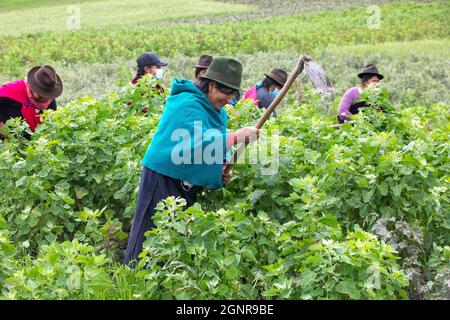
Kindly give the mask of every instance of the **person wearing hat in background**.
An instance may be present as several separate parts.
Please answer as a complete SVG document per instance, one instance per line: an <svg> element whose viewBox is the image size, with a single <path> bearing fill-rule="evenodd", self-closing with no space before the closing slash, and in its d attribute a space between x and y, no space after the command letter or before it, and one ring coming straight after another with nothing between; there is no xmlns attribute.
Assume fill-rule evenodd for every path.
<svg viewBox="0 0 450 320"><path fill-rule="evenodd" d="M350 120L350 116L359 113L359 109L367 107L367 104L364 102L359 102L361 93L364 89L373 84L379 83L384 77L384 76L380 74L377 68L374 64L370 64L365 66L362 72L357 75L361 80L360 86L348 89L342 97L339 107L338 112L338 119L339 123L343 123Z"/></svg>
<svg viewBox="0 0 450 320"><path fill-rule="evenodd" d="M185 198L188 207L195 202L197 193L204 187L219 189L231 179L231 173L224 174L224 161L226 152L234 145L244 141L251 142L256 141L259 135L259 129L252 127L241 128L234 132L227 132L227 113L223 107L239 92L241 83L242 67L241 63L233 59L225 58L215 58L205 74L195 83L188 80L173 79L171 90L158 126L142 161L143 168L135 213L133 219L126 252L124 259L125 264L137 260L138 256L143 249L144 236L145 232L155 227L152 220L157 203L170 196Z"/></svg>
<svg viewBox="0 0 450 320"><path fill-rule="evenodd" d="M252 99L254 103L257 107L267 109L278 94L286 82L288 75L283 69L273 68L269 74L265 74L265 78L262 82L257 84L251 88L247 90L242 99ZM276 114L274 111L274 115L276 118Z"/></svg>
<svg viewBox="0 0 450 320"><path fill-rule="evenodd" d="M41 122L40 116L44 110L49 109L56 110L57 107L55 99L60 96L63 90L63 85L61 80L54 68L48 65L34 67L29 71L25 80L19 80L5 84L0 87L0 128L8 120L14 118L19 117L25 120L33 133L36 128Z"/></svg>
<svg viewBox="0 0 450 320"><path fill-rule="evenodd" d="M131 81L132 84L137 84L137 81L142 77L147 74L152 75L156 80L161 80L164 74L164 70L162 68L168 65L168 62L160 60L160 59L155 53L151 52L145 52L136 60L137 64L137 71L135 77ZM164 93L164 88L158 84L156 86L160 93Z"/></svg>
<svg viewBox="0 0 450 320"><path fill-rule="evenodd" d="M209 55L202 55L199 59L196 66L195 67L195 76L196 80L200 80L200 77L203 76L210 65L212 61L213 57Z"/></svg>

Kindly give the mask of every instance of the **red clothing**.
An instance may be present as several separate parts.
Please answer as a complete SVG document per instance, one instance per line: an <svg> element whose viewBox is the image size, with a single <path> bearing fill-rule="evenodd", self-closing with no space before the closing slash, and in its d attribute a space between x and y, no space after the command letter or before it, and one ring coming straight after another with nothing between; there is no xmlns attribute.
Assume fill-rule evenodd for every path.
<svg viewBox="0 0 450 320"><path fill-rule="evenodd" d="M256 85L247 90L241 100L250 99L252 99L253 103L258 107L257 89Z"/></svg>
<svg viewBox="0 0 450 320"><path fill-rule="evenodd" d="M27 96L27 89L26 84L24 80L18 80L13 82L7 83L0 87L0 97L10 99L15 101L21 104L22 106L20 110L23 117L33 133L36 128L41 122L40 118L41 110L36 109L32 107L30 102Z"/></svg>

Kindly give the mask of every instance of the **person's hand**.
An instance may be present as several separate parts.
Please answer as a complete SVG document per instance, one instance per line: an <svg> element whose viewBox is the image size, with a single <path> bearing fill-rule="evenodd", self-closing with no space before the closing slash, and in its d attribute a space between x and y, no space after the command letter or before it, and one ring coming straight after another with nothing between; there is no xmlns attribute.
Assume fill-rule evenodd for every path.
<svg viewBox="0 0 450 320"><path fill-rule="evenodd" d="M245 142L250 143L256 141L259 137L260 131L261 130L254 127L246 127L239 129L235 132L237 141L237 143L240 143Z"/></svg>
<svg viewBox="0 0 450 320"><path fill-rule="evenodd" d="M231 169L228 173L222 172L222 184L224 185L229 183L232 177L232 171Z"/></svg>

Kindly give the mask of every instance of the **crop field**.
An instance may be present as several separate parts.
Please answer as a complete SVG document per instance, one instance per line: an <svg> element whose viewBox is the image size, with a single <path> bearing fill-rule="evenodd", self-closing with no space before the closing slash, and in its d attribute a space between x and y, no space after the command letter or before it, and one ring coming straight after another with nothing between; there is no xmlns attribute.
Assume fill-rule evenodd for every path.
<svg viewBox="0 0 450 320"><path fill-rule="evenodd" d="M0 2L0 83L23 79L32 66L46 64L54 66L64 83L64 92L57 100L59 110L44 112L43 121L28 140L22 136L28 125L18 119L9 120L0 130L0 178L0 300L43 299L132 299L385 300L450 300L450 42L449 1L359 1L187 0L110 1L100 0L4 0ZM302 53L307 53L324 69L336 92L319 95L304 72L277 109L278 118L271 117L264 126L261 140L247 149L246 158L234 167L231 182L218 190L203 189L192 207L185 208L186 200L170 197L159 203L154 220L156 228L147 233L141 261L133 266L122 263L136 205L143 157L158 125L173 78L194 79L194 66L201 54L232 57L243 63L242 87L246 89L258 83L274 66L290 72ZM354 123L334 128L340 99L346 90L360 83L356 76L364 65L374 63L385 77L378 88L363 93L366 102L385 108L388 113L366 112L354 116ZM135 74L137 56L150 50L169 63L161 81L145 76L137 87L129 83ZM229 130L255 125L263 111L243 100L234 106L227 105ZM167 89L162 95L153 90L157 81ZM271 146L267 158L258 156L264 146Z"/></svg>
<svg viewBox="0 0 450 320"><path fill-rule="evenodd" d="M169 21L183 18L229 14L254 10L253 6L233 5L210 1L185 1L181 2L176 0L152 1L150 5L143 6L142 1L133 0L125 1L86 1L75 6L64 3L49 7L45 6L32 7L28 9L22 9L18 18L16 11L12 10L3 13L0 26L4 30L1 34L10 35L18 35L30 32L58 31L62 29L70 30L70 21L67 20L67 16L78 11L83 13L81 21L83 28L99 29L131 25L136 26L147 26L162 21Z"/></svg>

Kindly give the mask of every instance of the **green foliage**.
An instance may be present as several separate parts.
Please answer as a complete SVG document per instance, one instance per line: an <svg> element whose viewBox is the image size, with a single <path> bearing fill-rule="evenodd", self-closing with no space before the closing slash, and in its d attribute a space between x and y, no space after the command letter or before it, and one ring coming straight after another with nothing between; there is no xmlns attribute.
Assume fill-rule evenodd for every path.
<svg viewBox="0 0 450 320"><path fill-rule="evenodd" d="M416 99L427 105L439 102L447 103L450 99L448 88L450 84L449 76L442 67L447 58L450 45L448 36L443 38L414 41L400 41L396 42L338 46L328 47L323 50L317 50L311 55L324 67L334 86L339 97L350 87L359 85L360 81L356 76L365 64L375 63L386 77L382 81L382 85L390 94L390 98L398 104L413 106L417 104ZM337 107L331 111L336 111Z"/></svg>
<svg viewBox="0 0 450 320"><path fill-rule="evenodd" d="M153 0L145 5L139 0L127 0L126 3L116 0L76 1L64 0L65 4L58 1L52 5L48 0L44 0L43 3L28 6L22 4L22 8L13 11L14 7L6 3L9 12L4 14L0 11L1 18L0 25L3 35L15 35L54 31L70 32L79 28L98 29L109 28L118 26L123 27L148 27L164 21L169 21L198 18L203 16L226 15L255 11L256 7L236 4L224 4L216 1L194 0L186 0L182 2L175 0ZM77 18L77 13L80 13L79 26L74 25ZM19 7L21 3L16 3L15 8ZM44 14L47 19L40 19Z"/></svg>
<svg viewBox="0 0 450 320"><path fill-rule="evenodd" d="M428 264L429 272L431 273L430 280L423 288L421 288L424 294L427 299L441 299L450 300L450 285L449 281L450 277L450 247L448 246L442 247L434 245Z"/></svg>
<svg viewBox="0 0 450 320"><path fill-rule="evenodd" d="M38 2L37 2L33 0L3 0L1 9L5 11L27 8L44 6L60 4L64 4L68 5L82 2L91 1L89 0L42 0Z"/></svg>
<svg viewBox="0 0 450 320"><path fill-rule="evenodd" d="M141 256L150 255L141 260L140 265L146 266L150 271L143 274L153 280L147 291L154 294L154 298L163 299L205 299L218 298L223 299L244 298L249 299L258 297L258 278L254 278L262 271L261 266L264 262L259 259L261 254L258 250L264 249L255 246L255 238L262 229L258 221L249 216L224 210L205 213L198 204L182 212L185 201L171 197L157 207L162 211L156 214L154 220L158 228L148 233ZM267 250L266 255L272 255Z"/></svg>
<svg viewBox="0 0 450 320"><path fill-rule="evenodd" d="M355 117L356 123L352 126L347 124L339 130L329 128L330 122L316 113L314 102L298 108L289 106L291 112L282 114L279 119L272 119L267 124L266 130L281 129L279 171L274 178L261 175L260 167L247 165L237 166L246 169L236 172L237 178L227 188L229 192L235 192L238 203L244 190L247 196L256 190L264 190L270 187L272 199L262 198L255 201L252 208L259 210L258 202L262 204L261 209L271 208L270 202L276 201L272 207L283 207L294 214L297 208L318 213L332 209L331 213L341 216L349 223L353 219L353 224L370 225L378 215L396 215L400 217L409 217L410 222L419 217L422 225L429 225L433 219L441 219L435 227L447 225L444 214L449 204L445 193L448 186L448 118L441 119L444 110L449 109L442 105L434 105L429 108L408 108L388 114L376 112L370 110ZM230 124L235 120L230 117ZM298 206L292 208L293 202ZM292 215L286 217L291 220Z"/></svg>
<svg viewBox="0 0 450 320"><path fill-rule="evenodd" d="M309 99L310 103L297 108L290 104L277 120L272 119L264 126L268 131L281 130L280 137L278 172L274 175L263 175L264 162L255 165L247 163L236 165L232 182L222 191L207 192L201 201L208 210L221 205L237 212L267 212L270 218L276 219L282 223L299 220L311 215L317 217L333 214L341 225L352 230L357 224L377 234L395 247L401 257L401 266L407 270L411 281L410 293L413 297L421 290L433 244L446 245L450 243L448 228L450 200L447 195L449 188L449 155L448 142L449 126L448 107L440 104L433 105L428 108L415 107L393 110L384 91L378 90L367 92L365 99L377 107L382 106L391 111L382 113L370 108L356 117L353 125L347 124L338 130L328 127L332 122L317 113L318 99ZM269 145L276 140L267 139ZM235 123L232 116L229 123Z"/></svg>
<svg viewBox="0 0 450 320"><path fill-rule="evenodd" d="M196 205L184 211L185 202L171 198L160 204L155 219L158 228L148 232L143 259L135 269L113 264L122 260L122 249L134 210L141 167L140 160L157 125L166 95L159 96L154 88L155 80L144 77L137 86L130 86L104 100L82 99L56 111L46 113L44 122L28 140L20 138L25 127L16 120L10 122L4 132L9 138L0 144L0 210L0 256L2 260L0 274L2 297L37 299L148 299L230 299L393 299L415 297L443 298L448 293L445 280L448 268L449 224L450 200L448 196L450 164L448 142L450 118L447 105L437 104L424 107L402 105L392 109L383 90L368 91L364 98L374 105L390 108L387 114L372 108L354 117L355 122L336 129L329 127L336 121L319 112L321 99L309 91L305 92L308 103L299 105L290 98L278 118L270 118L264 128L270 134L249 149L259 150L278 144L278 150L272 149L270 155L278 155L276 172L270 175L262 171L272 161L262 158L258 164L240 163L235 166L233 179L226 188L216 191L204 190ZM253 124L263 113L248 101L228 109L230 129Z"/></svg>
<svg viewBox="0 0 450 320"><path fill-rule="evenodd" d="M233 55L241 53L269 52L290 49L303 52L332 45L368 44L384 42L405 41L445 37L449 36L448 19L443 13L447 6L446 2L418 4L388 4L380 7L383 11L383 27L378 30L367 30L367 8L355 8L304 15L209 25L186 25L153 27L149 30L144 28L119 28L100 30L83 29L71 32L41 33L16 37L2 37L2 47L0 47L0 73L17 77L24 73L23 66L29 67L45 62L51 64L55 62L73 63L82 62L110 62L115 58L128 58L137 57L143 52L147 51L149 47L163 57L172 57L180 53L190 56L196 56L202 52L208 52L214 55Z"/></svg>
<svg viewBox="0 0 450 320"><path fill-rule="evenodd" d="M380 242L372 235L358 228L353 232L349 232L345 238L337 231L335 237L318 239L314 243L309 239L297 239L294 231L306 228L303 224L295 224L291 223L287 229L280 232L275 239L280 244L281 252L278 263L267 267L269 271L268 276L274 286L267 291L268 296L279 296L283 298L306 299L385 299L408 298L404 288L410 285L405 275L399 268L396 262L398 258L390 246ZM325 217L318 222L330 224L337 228L338 224L334 218Z"/></svg>
<svg viewBox="0 0 450 320"><path fill-rule="evenodd" d="M146 149L149 139L156 126L165 95L160 96L154 88L155 80L150 78L143 78L138 86L130 85L121 93L110 97L109 100L97 101L87 98L74 102L66 107L46 114L44 123L40 125L30 141L13 137L0 144L0 171L3 177L0 183L0 199L4 216L10 225L11 237L16 241L22 242L28 240L30 244L30 249L35 249L37 245L73 239L90 240L97 246L111 253L126 237L122 229L124 223L127 229L133 214L137 186L141 170L140 160ZM144 107L148 108L148 114L140 112Z"/></svg>
<svg viewBox="0 0 450 320"><path fill-rule="evenodd" d="M154 220L158 228L148 232L141 261L138 267L142 269L142 277L153 280L147 289L154 299L265 299L271 298L293 299L389 299L407 296L403 288L409 284L407 278L398 268L395 253L387 246L377 241L375 237L359 229L344 238L337 222L332 216L320 219L308 219L281 224L268 218L262 211L256 216L224 210L205 213L198 204L183 211L186 201L171 197L160 203Z"/></svg>
<svg viewBox="0 0 450 320"><path fill-rule="evenodd" d="M93 247L80 243L76 240L71 242L67 241L60 244L45 245L41 246L39 254L35 259L25 259L26 263L21 269L15 272L13 276L5 280L4 286L7 288L6 298L11 299L89 299L96 298L111 287L110 277L103 268L111 261L103 255L96 255Z"/></svg>
<svg viewBox="0 0 450 320"><path fill-rule="evenodd" d="M236 130L244 125L252 125L256 123L259 118L263 115L265 110L256 107L250 99L240 100L242 101L237 102L235 106L230 105L226 105L225 107L227 111L229 118L228 128L231 130Z"/></svg>
<svg viewBox="0 0 450 320"><path fill-rule="evenodd" d="M13 259L16 252L14 246L11 242L9 238L9 232L7 228L6 221L0 213L0 262L1 260L0 269L0 294L2 293L5 279L11 274L14 269L14 261Z"/></svg>

